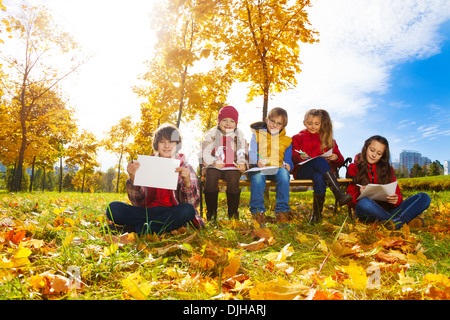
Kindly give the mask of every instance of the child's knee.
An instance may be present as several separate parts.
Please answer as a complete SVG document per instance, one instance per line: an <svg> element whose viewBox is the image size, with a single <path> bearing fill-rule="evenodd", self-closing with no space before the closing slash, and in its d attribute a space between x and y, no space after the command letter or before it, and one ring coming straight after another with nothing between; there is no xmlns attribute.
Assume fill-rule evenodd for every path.
<svg viewBox="0 0 450 320"><path fill-rule="evenodd" d="M116 201L109 203L107 208L106 209L106 215L109 220L112 220L113 218L114 213L117 212L120 206L120 202Z"/></svg>

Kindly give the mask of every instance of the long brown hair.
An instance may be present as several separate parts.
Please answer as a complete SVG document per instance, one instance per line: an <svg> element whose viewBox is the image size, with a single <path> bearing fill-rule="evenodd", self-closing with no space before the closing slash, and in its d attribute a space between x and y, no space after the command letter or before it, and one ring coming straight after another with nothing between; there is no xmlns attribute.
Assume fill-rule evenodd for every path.
<svg viewBox="0 0 450 320"><path fill-rule="evenodd" d="M384 145L385 147L384 153L376 165L376 172L378 179L378 184L386 184L391 182L392 176L392 171L390 163L390 155L389 144L386 138L378 135L375 135L366 140L361 152L358 156L356 162L358 169L358 173L356 177L356 181L358 184L365 185L371 183L368 173L367 150L370 144L374 141L376 141Z"/></svg>
<svg viewBox="0 0 450 320"><path fill-rule="evenodd" d="M321 150L323 153L325 149L330 149L334 147L333 132L333 127L331 119L328 112L322 109L310 109L305 113L304 122L311 116L318 116L321 120L320 134L321 146Z"/></svg>

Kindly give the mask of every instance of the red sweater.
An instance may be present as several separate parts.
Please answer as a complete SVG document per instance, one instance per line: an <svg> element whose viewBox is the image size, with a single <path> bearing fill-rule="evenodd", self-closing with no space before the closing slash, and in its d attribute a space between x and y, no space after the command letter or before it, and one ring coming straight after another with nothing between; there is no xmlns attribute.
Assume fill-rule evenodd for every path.
<svg viewBox="0 0 450 320"><path fill-rule="evenodd" d="M357 203L357 199L360 194L360 189L355 183L351 183L347 188L347 193L353 196L353 200L347 205L353 209ZM387 202L378 202L383 208L387 209L391 209L398 206L403 201L403 197L400 190L398 184L395 192L398 196L398 200L396 205L393 205ZM370 183L374 184L378 184L378 177L376 171L376 164L370 165L369 166L368 174ZM358 171L358 167L355 163L349 164L347 176L351 177L356 178ZM392 178L390 182L391 183L397 180L395 176L393 168L391 167Z"/></svg>
<svg viewBox="0 0 450 320"><path fill-rule="evenodd" d="M313 158L321 155L330 149L321 150L320 134L312 134L305 129L293 136L292 141L292 159L295 167L292 173L294 177L295 177L299 169L298 163L304 161L304 160L300 158L300 154L296 151L302 151L308 155ZM341 153L335 140L333 140L334 144L333 153L338 155L338 159L329 163L333 171L338 167L342 166L344 162L344 159Z"/></svg>

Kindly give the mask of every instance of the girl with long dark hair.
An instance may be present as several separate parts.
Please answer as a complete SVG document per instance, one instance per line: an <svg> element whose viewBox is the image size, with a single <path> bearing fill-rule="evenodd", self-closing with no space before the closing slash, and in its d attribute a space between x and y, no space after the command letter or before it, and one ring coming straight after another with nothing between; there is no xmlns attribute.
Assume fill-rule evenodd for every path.
<svg viewBox="0 0 450 320"><path fill-rule="evenodd" d="M399 187L397 186L395 193L386 197L385 201L374 201L365 197L357 200L361 193L368 184L388 184L396 181L394 170L390 164L390 157L389 144L386 138L376 135L366 140L361 153L355 156L355 161L348 167L348 175L354 179L354 183L350 184L347 189L347 193L352 195L353 199L348 205L355 210L356 217L362 220L369 221L383 221L386 227L393 230L401 228L406 223L416 227L424 226L424 222L422 218L417 218L420 214L428 208L431 202L430 197L425 193L418 193L404 200Z"/></svg>

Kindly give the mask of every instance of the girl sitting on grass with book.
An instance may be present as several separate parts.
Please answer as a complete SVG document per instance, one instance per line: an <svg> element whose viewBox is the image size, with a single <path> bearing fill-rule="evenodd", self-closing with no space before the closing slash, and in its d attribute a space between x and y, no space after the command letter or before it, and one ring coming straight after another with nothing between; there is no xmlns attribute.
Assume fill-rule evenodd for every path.
<svg viewBox="0 0 450 320"><path fill-rule="evenodd" d="M396 181L394 170L390 164L390 154L388 142L386 138L376 135L366 140L361 153L355 156L355 161L348 168L348 176L353 178L354 182L348 186L347 193L351 195L353 199L348 206L355 209L356 217L362 220L369 221L382 221L386 227L391 230L395 230L400 228L406 223L413 227L424 227L424 222L422 218L417 218L420 214L428 208L431 202L430 197L425 193L418 193L404 200L399 187L397 186L395 193L386 197L385 201L374 201L366 197L357 199L368 184L388 184Z"/></svg>

